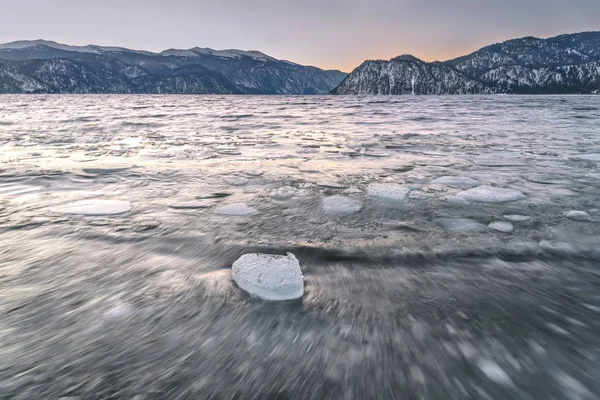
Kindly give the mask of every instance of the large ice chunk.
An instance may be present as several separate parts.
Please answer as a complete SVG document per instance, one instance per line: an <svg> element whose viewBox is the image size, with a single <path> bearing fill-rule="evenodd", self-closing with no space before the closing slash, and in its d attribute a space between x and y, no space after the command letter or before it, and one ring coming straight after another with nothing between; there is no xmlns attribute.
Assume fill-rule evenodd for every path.
<svg viewBox="0 0 600 400"><path fill-rule="evenodd" d="M475 188L458 193L457 196L468 201L472 201L490 203L497 203L517 201L525 199L526 195L519 191L511 189L488 186L480 186Z"/></svg>
<svg viewBox="0 0 600 400"><path fill-rule="evenodd" d="M387 184L375 183L369 185L367 189L367 193L369 196L387 200L397 201L401 201L405 199L410 192L410 188L401 185L395 184Z"/></svg>
<svg viewBox="0 0 600 400"><path fill-rule="evenodd" d="M239 287L245 291L264 300L277 300L277 301L298 299L302 297L304 292L304 286L303 275L298 261L292 253L288 253L287 256L254 253L244 255L234 262L232 266L232 277Z"/></svg>
<svg viewBox="0 0 600 400"><path fill-rule="evenodd" d="M82 200L54 208L52 211L72 215L95 216L108 216L122 214L130 211L132 207L130 201L112 200Z"/></svg>

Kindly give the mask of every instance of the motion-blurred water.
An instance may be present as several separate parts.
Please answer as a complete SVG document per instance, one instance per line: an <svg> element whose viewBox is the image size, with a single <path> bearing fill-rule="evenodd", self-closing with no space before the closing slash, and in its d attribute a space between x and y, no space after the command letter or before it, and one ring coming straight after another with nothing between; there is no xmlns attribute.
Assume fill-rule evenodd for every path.
<svg viewBox="0 0 600 400"><path fill-rule="evenodd" d="M0 398L31 399L270 399L600 399L600 97L553 96L419 97L0 96ZM241 254L258 251L279 254L294 252L304 269L306 292L302 301L270 303L251 298L231 283L230 266Z"/></svg>

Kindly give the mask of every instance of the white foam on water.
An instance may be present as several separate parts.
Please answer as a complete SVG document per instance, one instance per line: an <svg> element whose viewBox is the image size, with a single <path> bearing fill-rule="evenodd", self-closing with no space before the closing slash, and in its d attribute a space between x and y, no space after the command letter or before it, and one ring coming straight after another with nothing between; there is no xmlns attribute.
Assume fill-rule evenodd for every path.
<svg viewBox="0 0 600 400"><path fill-rule="evenodd" d="M235 216L243 216L250 215L256 212L256 210L248 206L244 203L234 203L228 204L217 208L216 213L220 215Z"/></svg>
<svg viewBox="0 0 600 400"><path fill-rule="evenodd" d="M292 253L288 253L287 256L253 253L244 255L234 262L232 266L232 278L241 289L255 296L265 300L279 301L299 299L304 295L304 278L298 261Z"/></svg>
<svg viewBox="0 0 600 400"><path fill-rule="evenodd" d="M387 184L375 183L371 184L367 187L367 193L369 196L381 199L396 201L404 201L412 189L398 184Z"/></svg>
<svg viewBox="0 0 600 400"><path fill-rule="evenodd" d="M57 207L52 209L53 212L72 215L93 216L107 216L123 214L131 211L132 207L131 203L128 201L114 200L83 200Z"/></svg>
<svg viewBox="0 0 600 400"><path fill-rule="evenodd" d="M432 183L439 184L450 187L467 189L479 186L480 185L479 181L468 177L450 176L443 176L433 180Z"/></svg>
<svg viewBox="0 0 600 400"><path fill-rule="evenodd" d="M468 201L491 203L511 202L525 199L527 196L519 191L511 189L488 186L480 186L475 188L458 193L457 196Z"/></svg>
<svg viewBox="0 0 600 400"><path fill-rule="evenodd" d="M335 195L326 198L322 200L322 206L325 213L332 215L346 215L358 212L362 209L362 203L358 201L345 196Z"/></svg>

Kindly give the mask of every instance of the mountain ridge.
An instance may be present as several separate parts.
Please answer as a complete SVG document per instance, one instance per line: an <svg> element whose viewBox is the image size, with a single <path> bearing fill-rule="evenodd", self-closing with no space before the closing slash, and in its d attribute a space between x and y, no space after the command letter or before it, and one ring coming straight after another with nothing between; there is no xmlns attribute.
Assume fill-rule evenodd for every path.
<svg viewBox="0 0 600 400"><path fill-rule="evenodd" d="M600 93L600 32L582 32L571 34L565 34L545 39L530 36L506 41L489 45L469 54L446 61L427 62L406 54L387 60L367 60L349 74L331 93L336 94L370 94L391 95L414 94L533 94Z"/></svg>
<svg viewBox="0 0 600 400"><path fill-rule="evenodd" d="M215 50L210 48L168 49L158 53L141 50L134 50L121 47L89 45L85 46L73 46L40 39L19 41L0 44L0 93L161 93L184 94L326 94L339 84L346 74L336 70L324 70L311 66L305 66L284 60L280 60L255 50Z"/></svg>

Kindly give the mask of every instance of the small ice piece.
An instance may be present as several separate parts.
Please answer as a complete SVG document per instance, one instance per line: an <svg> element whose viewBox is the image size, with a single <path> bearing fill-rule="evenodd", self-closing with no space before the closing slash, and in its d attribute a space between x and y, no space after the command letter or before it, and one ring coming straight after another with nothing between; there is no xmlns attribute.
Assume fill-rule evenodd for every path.
<svg viewBox="0 0 600 400"><path fill-rule="evenodd" d="M546 324L549 329L558 334L565 336L570 336L569 332L561 327L555 324L551 323L548 323Z"/></svg>
<svg viewBox="0 0 600 400"><path fill-rule="evenodd" d="M132 314L134 310L130 305L126 303L122 303L117 305L114 307L108 310L104 313L104 316L109 319L119 320L124 319L128 317Z"/></svg>
<svg viewBox="0 0 600 400"><path fill-rule="evenodd" d="M433 180L432 183L439 184L446 186L457 188L469 189L480 185L479 181L468 177L448 176L443 176Z"/></svg>
<svg viewBox="0 0 600 400"><path fill-rule="evenodd" d="M132 207L130 201L110 200L82 200L52 209L55 212L71 215L94 216L107 216L123 214L129 212Z"/></svg>
<svg viewBox="0 0 600 400"><path fill-rule="evenodd" d="M448 231L480 231L484 229L484 225L474 220L466 218L437 218L435 221L438 225Z"/></svg>
<svg viewBox="0 0 600 400"><path fill-rule="evenodd" d="M531 220L531 217L523 215L518 215L514 214L516 215L504 215L503 217L509 221L516 222L523 222Z"/></svg>
<svg viewBox="0 0 600 400"><path fill-rule="evenodd" d="M512 385L513 382L506 372L494 361L487 359L482 359L477 363L479 367L486 376L491 380L497 383L507 385Z"/></svg>
<svg viewBox="0 0 600 400"><path fill-rule="evenodd" d="M375 183L369 185L367 189L367 193L369 196L387 200L398 201L403 201L407 197L411 190L407 187L401 185L395 184L385 184Z"/></svg>
<svg viewBox="0 0 600 400"><path fill-rule="evenodd" d="M468 201L491 203L511 202L525 199L527 197L521 192L516 190L489 186L480 186L475 188L464 191L457 194L458 197L461 197Z"/></svg>
<svg viewBox="0 0 600 400"><path fill-rule="evenodd" d="M265 300L274 300L278 301L298 299L302 297L304 293L304 286L303 275L298 261L292 253L287 253L287 256L254 253L244 255L234 262L232 266L232 278L241 289L253 295Z"/></svg>
<svg viewBox="0 0 600 400"><path fill-rule="evenodd" d="M222 178L222 179L224 183L234 186L245 186L250 181L246 178L237 176L226 176Z"/></svg>
<svg viewBox="0 0 600 400"><path fill-rule="evenodd" d="M500 232L506 233L510 233L514 230L514 226L510 222L502 221L494 221L488 225L489 228Z"/></svg>
<svg viewBox="0 0 600 400"><path fill-rule="evenodd" d="M297 192L297 189L293 187L287 186L283 186L274 191L271 195L272 198L278 200L285 200L291 198L295 196Z"/></svg>
<svg viewBox="0 0 600 400"><path fill-rule="evenodd" d="M569 211L564 214L567 218L577 221L590 221L590 215L586 212L582 211L572 210L573 211Z"/></svg>
<svg viewBox="0 0 600 400"><path fill-rule="evenodd" d="M217 208L216 213L220 215L235 216L243 216L250 215L256 212L256 210L250 207L243 203L234 203L228 204Z"/></svg>
<svg viewBox="0 0 600 400"><path fill-rule="evenodd" d="M354 213L360 211L362 207L362 203L358 201L345 196L337 195L336 195L323 199L322 204L325 213L332 215L345 215Z"/></svg>

